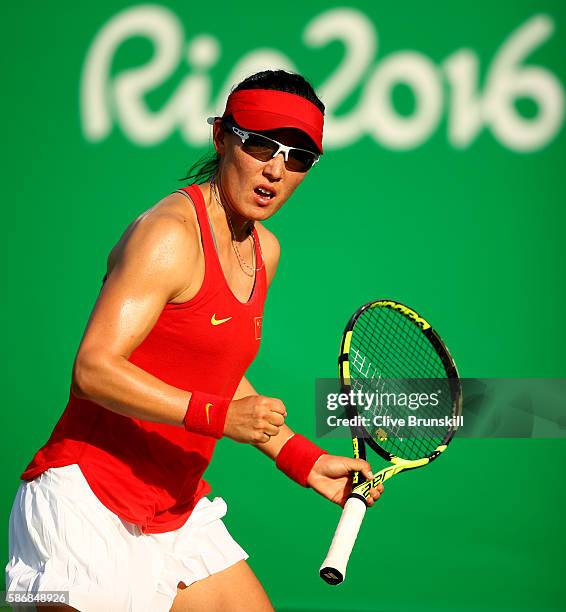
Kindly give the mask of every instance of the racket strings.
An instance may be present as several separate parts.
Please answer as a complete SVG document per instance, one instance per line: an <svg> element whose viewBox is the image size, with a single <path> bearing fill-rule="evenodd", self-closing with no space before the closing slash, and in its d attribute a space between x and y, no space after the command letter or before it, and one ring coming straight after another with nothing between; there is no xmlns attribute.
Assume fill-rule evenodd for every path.
<svg viewBox="0 0 566 612"><path fill-rule="evenodd" d="M446 377L446 372L440 358L432 348L426 337L405 317L394 311L380 309L381 318L385 318L387 325L379 325L379 317L362 317L358 322L362 324L362 332L367 340L367 347L374 346L373 350L381 349L382 356L392 361L380 363L384 368L392 370L395 375L400 378L429 377ZM370 338L378 344L372 346ZM382 377L388 377L384 373ZM367 329L363 328L364 323Z"/></svg>
<svg viewBox="0 0 566 612"><path fill-rule="evenodd" d="M412 427L410 432L399 424L386 422L381 425L371 426L368 431L380 446L393 455L408 459L416 459L430 455L442 442L446 431L442 428L424 427L417 428ZM373 384L364 384L359 380L352 380L352 388L357 391L374 393L378 391L382 394L395 394L398 398L401 393L406 393L407 389L400 385L393 385L389 382L387 389L383 386L378 388ZM400 418L400 409L386 405L382 401L380 405L367 411L359 412L368 417L373 424L376 416L383 417ZM437 414L421 408L419 418L437 417ZM406 408L402 416L406 416Z"/></svg>
<svg viewBox="0 0 566 612"><path fill-rule="evenodd" d="M438 389L447 376L444 364L429 340L415 324L397 311L380 307L367 310L360 316L353 330L350 352L350 374L352 390L376 394L383 400L383 394L391 394L397 398L403 393L438 394L438 405L420 405L416 416L420 419L447 417L451 415L451 399L448 387ZM398 425L372 426L368 431L377 443L389 453L408 459L415 459L429 455L443 442L449 427L411 427L409 436L406 429ZM369 412L372 423L375 416L392 418L407 417L410 412L406 407L390 406L388 401L374 403L369 411L359 410L363 417Z"/></svg>

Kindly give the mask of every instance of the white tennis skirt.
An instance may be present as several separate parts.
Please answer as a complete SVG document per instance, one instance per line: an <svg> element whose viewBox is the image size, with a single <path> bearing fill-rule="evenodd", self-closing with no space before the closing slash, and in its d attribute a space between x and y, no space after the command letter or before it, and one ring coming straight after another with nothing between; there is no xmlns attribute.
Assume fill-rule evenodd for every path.
<svg viewBox="0 0 566 612"><path fill-rule="evenodd" d="M169 612L177 592L178 582L188 585L221 571L248 556L229 534L221 519L227 512L226 502L220 498L200 500L184 525L177 530L158 534L143 534L137 526L121 519L111 511L94 495L77 464L48 469L31 482L21 482L11 511L9 527L9 561L6 567L6 591L31 594L40 591L69 591L68 603L82 612Z"/></svg>

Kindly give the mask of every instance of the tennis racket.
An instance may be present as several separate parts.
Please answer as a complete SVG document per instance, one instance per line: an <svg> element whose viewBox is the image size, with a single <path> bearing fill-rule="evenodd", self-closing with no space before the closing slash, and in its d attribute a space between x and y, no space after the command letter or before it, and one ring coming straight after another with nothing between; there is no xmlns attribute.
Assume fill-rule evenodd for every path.
<svg viewBox="0 0 566 612"><path fill-rule="evenodd" d="M366 460L366 445L391 464L380 471L368 482L360 471L353 474L352 491L346 502L327 556L320 569L320 575L328 584L340 584L345 578L347 564L366 511L366 499L369 490L400 472L419 468L429 464L445 451L460 422L462 397L461 386L456 366L443 342L428 322L413 310L394 300L379 300L365 304L356 311L347 324L342 338L339 359L339 372L341 392L349 395L345 408L351 430L354 457ZM414 393L417 388L422 398L430 399L413 411L413 416L421 420L410 426L408 422L412 410L407 407L407 396L416 401ZM351 392L372 394L378 399L369 410L351 399ZM407 417L405 425L400 425L401 414ZM399 402L392 406L392 398L398 398Z"/></svg>

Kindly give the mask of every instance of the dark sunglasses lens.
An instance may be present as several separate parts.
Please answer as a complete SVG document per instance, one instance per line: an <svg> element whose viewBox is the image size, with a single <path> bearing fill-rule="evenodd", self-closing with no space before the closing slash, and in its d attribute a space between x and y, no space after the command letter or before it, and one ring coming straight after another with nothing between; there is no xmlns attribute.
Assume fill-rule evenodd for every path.
<svg viewBox="0 0 566 612"><path fill-rule="evenodd" d="M277 144L260 135L250 134L242 145L243 150L257 159L261 161L267 161L272 158L277 148Z"/></svg>
<svg viewBox="0 0 566 612"><path fill-rule="evenodd" d="M294 149L289 152L287 167L292 171L305 172L311 168L315 162L316 157L312 152Z"/></svg>
<svg viewBox="0 0 566 612"><path fill-rule="evenodd" d="M260 161L270 161L278 149L277 143L259 134L250 134L243 143L242 147L244 151ZM289 152L288 161L286 165L289 170L301 172L306 172L312 167L316 159L316 155L306 150L293 149Z"/></svg>

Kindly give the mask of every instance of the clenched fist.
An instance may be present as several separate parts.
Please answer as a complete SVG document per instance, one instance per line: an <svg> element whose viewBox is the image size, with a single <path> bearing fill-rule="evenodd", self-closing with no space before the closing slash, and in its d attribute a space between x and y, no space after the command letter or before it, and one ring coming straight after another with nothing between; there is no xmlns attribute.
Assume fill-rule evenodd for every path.
<svg viewBox="0 0 566 612"><path fill-rule="evenodd" d="M224 429L224 435L238 442L257 444L268 442L270 438L277 435L280 427L284 424L284 420L287 415L285 407L281 400L259 395L252 395L231 402L228 408Z"/></svg>

